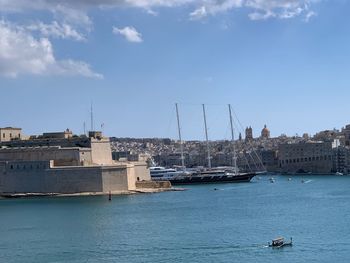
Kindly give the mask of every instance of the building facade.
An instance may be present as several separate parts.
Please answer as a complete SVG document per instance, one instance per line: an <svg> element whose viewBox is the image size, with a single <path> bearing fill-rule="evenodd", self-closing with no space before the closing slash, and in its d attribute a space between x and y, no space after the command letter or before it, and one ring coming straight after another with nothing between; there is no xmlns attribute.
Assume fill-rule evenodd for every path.
<svg viewBox="0 0 350 263"><path fill-rule="evenodd" d="M278 153L279 159L279 165L282 173L288 173L290 174L303 173L326 174L335 173L333 161L334 157L333 154L334 148L332 142L301 142L303 143L289 144L283 144L279 145Z"/></svg>
<svg viewBox="0 0 350 263"><path fill-rule="evenodd" d="M13 140L17 140L22 138L22 129L20 128L7 127L5 128L0 128L0 142L5 142Z"/></svg>

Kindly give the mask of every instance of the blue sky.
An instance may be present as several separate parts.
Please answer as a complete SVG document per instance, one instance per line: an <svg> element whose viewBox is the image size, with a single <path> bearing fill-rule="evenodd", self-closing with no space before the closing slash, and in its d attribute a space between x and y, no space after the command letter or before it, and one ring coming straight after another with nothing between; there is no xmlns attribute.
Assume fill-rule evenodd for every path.
<svg viewBox="0 0 350 263"><path fill-rule="evenodd" d="M139 0L79 0L72 3L66 0L38 0L29 2L24 0L2 0L0 4L0 67L1 113L0 126L21 126L26 134L37 134L46 131L57 131L69 128L78 133L82 133L84 120L89 127L90 104L93 100L96 129L103 123L105 135L121 137L176 137L175 101L179 103L184 139L204 139L201 103L207 104L210 139L229 138L227 104L232 104L243 126L252 125L256 136L266 123L275 137L283 133L290 135L315 132L326 129L340 128L349 122L349 105L350 33L348 12L350 5L349 1L305 0Z"/></svg>

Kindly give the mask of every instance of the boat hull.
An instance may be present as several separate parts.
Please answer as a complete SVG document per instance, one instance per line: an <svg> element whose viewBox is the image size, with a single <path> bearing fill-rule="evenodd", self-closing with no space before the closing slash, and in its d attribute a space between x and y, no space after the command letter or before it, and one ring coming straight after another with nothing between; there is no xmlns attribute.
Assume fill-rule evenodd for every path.
<svg viewBox="0 0 350 263"><path fill-rule="evenodd" d="M168 179L171 183L173 185L194 184L198 184L219 183L235 183L246 182L250 182L252 178L257 174L254 173L246 173L248 174L232 175L233 176L227 175L203 175L189 176L178 178L174 178Z"/></svg>

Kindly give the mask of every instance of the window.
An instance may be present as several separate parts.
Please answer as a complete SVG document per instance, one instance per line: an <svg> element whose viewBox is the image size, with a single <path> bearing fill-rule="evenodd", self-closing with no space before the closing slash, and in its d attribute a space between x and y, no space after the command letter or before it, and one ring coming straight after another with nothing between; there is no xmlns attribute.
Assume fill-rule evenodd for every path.
<svg viewBox="0 0 350 263"><path fill-rule="evenodd" d="M12 133L10 133L10 138L12 138Z"/></svg>
<svg viewBox="0 0 350 263"><path fill-rule="evenodd" d="M5 133L3 133L3 138L5 138Z"/></svg>

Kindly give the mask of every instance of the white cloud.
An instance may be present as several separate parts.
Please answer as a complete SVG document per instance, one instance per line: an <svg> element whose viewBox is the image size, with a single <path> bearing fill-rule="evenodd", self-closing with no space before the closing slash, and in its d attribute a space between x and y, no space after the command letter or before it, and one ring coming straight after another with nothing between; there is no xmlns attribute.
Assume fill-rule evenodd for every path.
<svg viewBox="0 0 350 263"><path fill-rule="evenodd" d="M146 10L153 10L150 13L156 12L152 9L160 7L169 7L187 6L195 10L189 14L191 19L199 19L209 15L215 15L219 13L228 11L239 8L245 8L251 11L250 18L255 20L262 19L273 18L273 17L282 19L291 18L304 14L309 14L311 5L322 0L73 0L18 0L0 0L0 9L4 12L9 12L31 10L48 10L52 12L62 14L65 20L70 22L81 23L88 25L92 23L90 19L86 14L91 8L112 8L127 7L142 8Z"/></svg>
<svg viewBox="0 0 350 263"><path fill-rule="evenodd" d="M31 35L25 27L21 27L2 20L0 23L0 75L11 77L16 77L21 74L48 75L68 75L72 76L78 75L86 77L99 78L103 78L100 74L93 72L88 64L84 62L71 60L56 60L50 40L44 37L38 39Z"/></svg>
<svg viewBox="0 0 350 263"><path fill-rule="evenodd" d="M221 0L223 1L217 0L209 0L205 1L200 1L198 2L203 2L203 4L192 12L191 14L190 12L190 19L194 20L203 18L209 15L215 15L219 13L228 11L234 8L238 8L243 6L243 0Z"/></svg>
<svg viewBox="0 0 350 263"><path fill-rule="evenodd" d="M253 9L253 12L248 15L253 20L258 20L267 19L273 17L281 19L286 19L293 18L299 16L308 12L311 4L319 0L246 0L245 5L248 8Z"/></svg>
<svg viewBox="0 0 350 263"><path fill-rule="evenodd" d="M317 15L318 14L313 11L309 11L306 15L304 20L305 22L309 22L312 17L317 16Z"/></svg>
<svg viewBox="0 0 350 263"><path fill-rule="evenodd" d="M72 39L78 41L84 41L86 40L85 36L78 32L70 25L65 23L61 24L60 24L56 21L54 21L50 24L46 24L42 22L38 22L31 25L27 27L28 30L35 31L39 31L42 35L46 37L50 37L66 39Z"/></svg>
<svg viewBox="0 0 350 263"><path fill-rule="evenodd" d="M196 20L201 19L206 16L207 16L206 6L202 6L196 9L192 12L190 13L190 17L192 20Z"/></svg>
<svg viewBox="0 0 350 263"><path fill-rule="evenodd" d="M113 33L115 34L119 34L125 37L127 41L137 43L139 43L143 41L142 36L134 27L130 26L127 26L121 29L117 28L118 27L113 27Z"/></svg>

